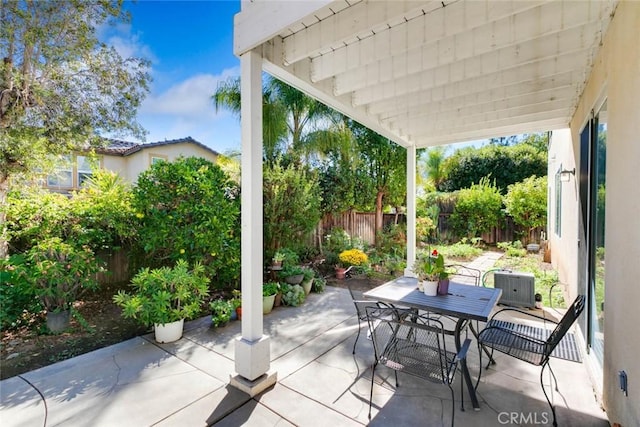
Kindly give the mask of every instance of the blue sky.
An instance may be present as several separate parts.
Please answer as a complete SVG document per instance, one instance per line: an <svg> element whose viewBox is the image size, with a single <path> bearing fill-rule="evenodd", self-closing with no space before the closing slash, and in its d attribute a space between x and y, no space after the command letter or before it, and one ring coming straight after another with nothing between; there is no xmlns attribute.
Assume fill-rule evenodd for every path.
<svg viewBox="0 0 640 427"><path fill-rule="evenodd" d="M127 2L124 7L132 13L130 23L112 28L104 28L101 37L105 42L114 46L124 56L143 57L151 61L151 91L138 112L138 119L148 132L147 143L190 136L219 152L240 148L240 129L238 119L226 111L216 112L210 99L219 81L239 75L239 60L233 54L233 15L240 10L240 0L182 1L139 0L135 3Z"/></svg>

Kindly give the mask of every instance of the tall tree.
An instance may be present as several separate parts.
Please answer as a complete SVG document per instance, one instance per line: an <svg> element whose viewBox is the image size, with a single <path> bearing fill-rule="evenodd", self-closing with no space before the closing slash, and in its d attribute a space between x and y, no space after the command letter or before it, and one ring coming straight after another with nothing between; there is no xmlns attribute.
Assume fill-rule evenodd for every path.
<svg viewBox="0 0 640 427"><path fill-rule="evenodd" d="M359 168L361 172L358 182L368 182L375 195L375 212L376 236L383 230L383 208L386 200L397 206L404 203L406 196L406 153L405 149L371 130L353 122L351 127L357 144L360 159Z"/></svg>
<svg viewBox="0 0 640 427"><path fill-rule="evenodd" d="M122 11L122 0L81 1L77 0L41 1L1 0L0 15L0 138L0 222L3 231L0 240L0 257L6 254L4 211L6 196L12 177L44 169L45 162L53 156L79 149L86 149L101 144L98 133L127 134L143 137L144 131L136 120L136 111L147 92L149 78L147 61L137 58L122 58L114 49L100 42L95 34L98 26L127 21L128 15Z"/></svg>
<svg viewBox="0 0 640 427"><path fill-rule="evenodd" d="M439 188L446 178L444 167L444 161L446 157L447 146L439 146L437 147L432 147L422 152L419 158L418 163L419 176L423 187L431 186L435 189L439 189Z"/></svg>

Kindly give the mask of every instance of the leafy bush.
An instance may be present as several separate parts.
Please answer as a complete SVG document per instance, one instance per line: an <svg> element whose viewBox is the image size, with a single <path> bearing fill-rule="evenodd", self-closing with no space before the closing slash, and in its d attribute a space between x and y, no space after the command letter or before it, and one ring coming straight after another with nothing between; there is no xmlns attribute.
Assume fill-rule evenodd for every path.
<svg viewBox="0 0 640 427"><path fill-rule="evenodd" d="M325 242L325 249L330 252L333 252L337 254L350 247L352 247L351 236L343 229L339 227L333 227L330 232L330 233L324 236Z"/></svg>
<svg viewBox="0 0 640 427"><path fill-rule="evenodd" d="M16 327L21 326L30 313L36 313L42 310L34 288L26 278L18 273L26 261L23 254L10 256L8 259L0 259L0 326L3 330Z"/></svg>
<svg viewBox="0 0 640 427"><path fill-rule="evenodd" d="M14 252L20 252L28 250L42 240L54 237L63 238L67 234L65 230L66 222L70 215L70 199L61 194L50 192L36 186L21 188L10 192L7 197L7 204L6 223L8 239Z"/></svg>
<svg viewBox="0 0 640 427"><path fill-rule="evenodd" d="M211 322L214 327L222 326L229 322L231 317L232 313L235 309L233 302L228 300L219 299L210 302L210 307L212 314Z"/></svg>
<svg viewBox="0 0 640 427"><path fill-rule="evenodd" d="M321 218L319 190L317 179L314 175L294 166L284 167L277 164L270 167L265 168L263 185L264 191L264 247L271 251L281 247L295 247L299 244L301 237L314 229Z"/></svg>
<svg viewBox="0 0 640 427"><path fill-rule="evenodd" d="M480 248L472 245L466 242L466 239L465 239L452 245L445 246L441 246L439 251L447 258L454 258L461 259L470 260L481 255L484 251Z"/></svg>
<svg viewBox="0 0 640 427"><path fill-rule="evenodd" d="M96 273L101 270L101 265L96 259L92 250L87 246L77 248L57 238L50 238L43 241L31 248L26 254L25 263L17 267L15 274L19 274L27 282L32 286L42 305L50 312L69 310L78 297L85 291L97 288Z"/></svg>
<svg viewBox="0 0 640 427"><path fill-rule="evenodd" d="M546 176L540 177L531 176L520 182L509 185L507 194L504 198L504 203L508 214L512 216L515 223L527 228L529 232L528 235L530 237L531 231L537 227L542 227L546 225L547 217L547 180Z"/></svg>
<svg viewBox="0 0 640 427"><path fill-rule="evenodd" d="M283 297L282 295L282 300L285 305L292 306L298 306L304 303L306 295L302 286L298 285L294 285L284 284L282 287Z"/></svg>
<svg viewBox="0 0 640 427"><path fill-rule="evenodd" d="M513 242L498 242L497 245L498 248L504 250L506 255L509 257L524 257L527 255L527 251L523 247L521 241L517 241Z"/></svg>
<svg viewBox="0 0 640 427"><path fill-rule="evenodd" d="M312 291L318 293L322 293L325 291L327 280L321 277L316 277L312 285Z"/></svg>
<svg viewBox="0 0 640 427"><path fill-rule="evenodd" d="M163 266L172 265L181 258L192 264L201 263L217 288L234 287L239 278L240 266L240 231L239 222L240 204L237 185L230 180L218 166L201 157L178 158L175 162L158 162L138 177L138 183L134 191L134 205L141 224L139 231L139 245L152 258L152 266Z"/></svg>
<svg viewBox="0 0 640 427"><path fill-rule="evenodd" d="M502 146L490 145L479 148L470 147L458 150L452 155L446 159L443 167L447 177L438 188L439 191L446 191L450 192L469 187L483 178L490 178L495 181L495 185L502 193L506 192L508 185L521 181L530 176L545 176L547 172L547 156L545 151L541 151L529 144L520 144L512 146Z"/></svg>
<svg viewBox="0 0 640 427"><path fill-rule="evenodd" d="M498 190L494 184L490 184L488 179L482 179L479 184L473 184L469 189L463 189L458 192L458 198L453 212L449 219L452 227L459 236L472 238L490 230L492 227L497 225L501 217L502 199Z"/></svg>
<svg viewBox="0 0 640 427"><path fill-rule="evenodd" d="M113 298L114 302L123 309L122 313L123 317L137 319L143 324L149 326L153 324L165 324L184 319L189 319L200 313L200 307L208 293L208 286L209 280L206 276L204 267L196 263L191 271L187 262L180 259L173 268L165 267L151 270L147 268L142 269L131 281L134 290L131 294L121 290Z"/></svg>
<svg viewBox="0 0 640 427"><path fill-rule="evenodd" d="M428 217L416 217L416 237L417 241L426 244L428 243L435 237L436 225L432 219Z"/></svg>
<svg viewBox="0 0 640 427"><path fill-rule="evenodd" d="M272 295L276 295L280 289L280 283L276 282L268 282L263 284L263 297L271 296Z"/></svg>
<svg viewBox="0 0 640 427"><path fill-rule="evenodd" d="M101 249L111 250L125 245L129 246L137 236L138 225L132 204L133 194L119 175L114 172L103 170L97 170L87 182L86 186L78 192L74 194L71 200L71 214L68 234L76 243L89 245L95 252Z"/></svg>

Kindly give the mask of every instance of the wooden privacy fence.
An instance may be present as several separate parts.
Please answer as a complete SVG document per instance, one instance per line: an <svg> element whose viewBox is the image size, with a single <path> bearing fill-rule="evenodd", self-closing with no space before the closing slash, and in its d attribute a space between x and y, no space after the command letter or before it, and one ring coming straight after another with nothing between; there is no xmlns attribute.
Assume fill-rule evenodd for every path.
<svg viewBox="0 0 640 427"><path fill-rule="evenodd" d="M375 244L375 212L361 212L349 211L342 213L325 215L320 222L310 237L309 245L318 247L325 235L330 234L332 229L337 227L343 229L352 237L358 237L365 243L371 245ZM493 227L488 233L483 233L481 237L485 243L493 245L499 242L511 242L527 234L527 230L515 224L511 217L507 217L499 227ZM438 239L446 240L453 235L448 223L450 213L440 212L438 220ZM404 213L383 214L383 229L392 224L406 224L406 217ZM534 242L539 242L541 232L546 229L538 228L530 232L529 241Z"/></svg>

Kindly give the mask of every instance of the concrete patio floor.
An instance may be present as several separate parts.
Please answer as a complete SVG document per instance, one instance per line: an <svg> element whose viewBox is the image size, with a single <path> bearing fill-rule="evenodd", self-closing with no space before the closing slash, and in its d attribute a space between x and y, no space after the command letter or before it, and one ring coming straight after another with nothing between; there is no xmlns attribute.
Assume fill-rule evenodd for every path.
<svg viewBox="0 0 640 427"><path fill-rule="evenodd" d="M154 343L152 335L136 338L0 382L0 422L2 426L220 426L339 426L362 425L431 426L450 425L451 403L449 388L399 374L400 386L396 389L392 372L384 368L376 369L372 418L367 418L371 373L370 364L373 359L371 342L362 333L354 356L352 351L357 329L355 311L347 289L328 287L324 294L311 294L302 307L279 307L265 317L265 333L271 336L271 369L277 372L278 384L253 398L227 385L234 372L234 341L240 332L240 322L233 322L223 328L211 329L209 317L186 323L184 337L175 343L162 345ZM460 411L460 374L454 387L456 394L455 424L459 426L551 425L551 414L539 384L539 369L504 355L496 355L497 364L484 372L478 390L481 409L474 412L465 389L466 411ZM560 426L610 426L595 399L584 364L553 358L551 364L558 378L560 391L552 393ZM478 372L478 353L475 348L468 358L472 375Z"/></svg>

